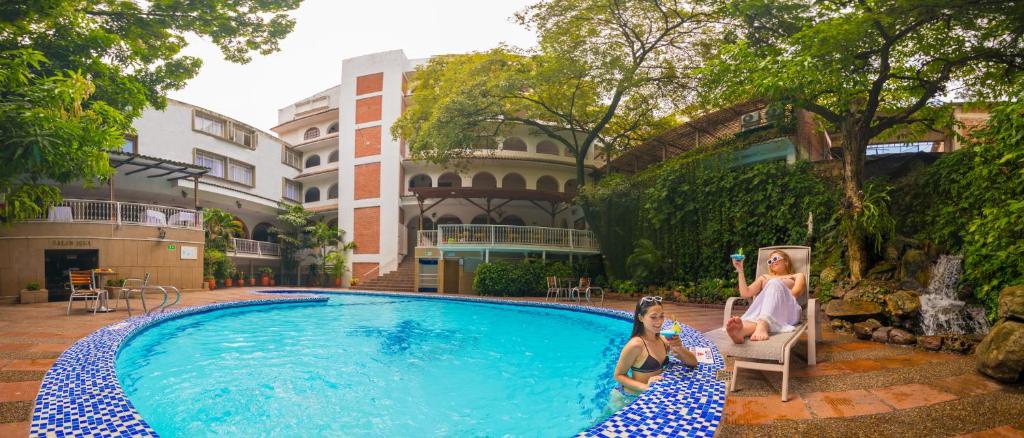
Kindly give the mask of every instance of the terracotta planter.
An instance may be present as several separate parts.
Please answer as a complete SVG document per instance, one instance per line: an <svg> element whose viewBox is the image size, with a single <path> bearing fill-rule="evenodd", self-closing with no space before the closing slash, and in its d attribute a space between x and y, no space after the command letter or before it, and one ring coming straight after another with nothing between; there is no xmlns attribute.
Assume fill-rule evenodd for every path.
<svg viewBox="0 0 1024 438"><path fill-rule="evenodd" d="M269 275L267 275L263 274L261 278L261 285L264 286L269 286L270 284L270 279Z"/></svg>
<svg viewBox="0 0 1024 438"><path fill-rule="evenodd" d="M216 280L214 279L207 279L206 281L208 285L209 290L215 290L216 288Z"/></svg>
<svg viewBox="0 0 1024 438"><path fill-rule="evenodd" d="M339 289L342 285L342 280L340 277L336 277L335 280L335 287L339 287Z"/></svg>
<svg viewBox="0 0 1024 438"><path fill-rule="evenodd" d="M228 278L224 280L225 287L233 287L233 279L229 278Z"/></svg>
<svg viewBox="0 0 1024 438"><path fill-rule="evenodd" d="M276 286L276 280L272 278L270 280L270 285L272 286Z"/></svg>

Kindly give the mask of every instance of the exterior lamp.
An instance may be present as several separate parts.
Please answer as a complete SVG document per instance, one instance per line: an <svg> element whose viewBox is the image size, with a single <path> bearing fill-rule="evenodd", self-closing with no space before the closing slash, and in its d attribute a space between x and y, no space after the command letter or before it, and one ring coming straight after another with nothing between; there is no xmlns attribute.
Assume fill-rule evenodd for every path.
<svg viewBox="0 0 1024 438"><path fill-rule="evenodd" d="M166 231L164 228L160 227L158 229L158 238L162 240L165 239L166 235Z"/></svg>

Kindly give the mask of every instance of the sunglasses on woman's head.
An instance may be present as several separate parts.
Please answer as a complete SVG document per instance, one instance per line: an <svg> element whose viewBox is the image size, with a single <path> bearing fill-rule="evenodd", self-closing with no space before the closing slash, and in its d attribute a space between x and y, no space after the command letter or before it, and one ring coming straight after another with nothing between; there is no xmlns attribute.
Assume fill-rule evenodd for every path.
<svg viewBox="0 0 1024 438"><path fill-rule="evenodd" d="M767 260L767 265L771 266L772 265L777 262L784 259L783 258L783 257L779 255L774 255Z"/></svg>
<svg viewBox="0 0 1024 438"><path fill-rule="evenodd" d="M641 298L640 302L641 304L645 304L651 302L658 303L662 303L663 299L663 297L659 296L646 296L642 298Z"/></svg>

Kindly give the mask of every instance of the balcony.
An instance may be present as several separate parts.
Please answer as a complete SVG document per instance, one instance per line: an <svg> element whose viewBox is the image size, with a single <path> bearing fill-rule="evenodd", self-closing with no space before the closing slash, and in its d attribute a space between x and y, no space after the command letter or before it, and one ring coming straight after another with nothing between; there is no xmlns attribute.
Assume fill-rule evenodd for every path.
<svg viewBox="0 0 1024 438"><path fill-rule="evenodd" d="M113 224L120 225L125 224L169 228L179 228L195 230L203 230L202 215L196 210L146 204L106 201L71 199L64 199L63 201L49 208L47 212L34 219L25 220L24 222Z"/></svg>
<svg viewBox="0 0 1024 438"><path fill-rule="evenodd" d="M595 254L600 252L597 239L592 231L528 226L486 225L440 225L437 230L420 231L417 243L419 247L436 247L442 250L484 250L539 251Z"/></svg>
<svg viewBox="0 0 1024 438"><path fill-rule="evenodd" d="M278 259L281 256L280 245L275 243L259 241L247 239L232 238L232 248L228 248L227 255L236 257L251 258Z"/></svg>

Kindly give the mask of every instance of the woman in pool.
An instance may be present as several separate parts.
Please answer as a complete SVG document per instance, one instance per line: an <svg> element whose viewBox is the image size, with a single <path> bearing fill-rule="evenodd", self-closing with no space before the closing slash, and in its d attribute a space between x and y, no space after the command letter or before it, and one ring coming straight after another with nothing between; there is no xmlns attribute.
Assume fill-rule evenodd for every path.
<svg viewBox="0 0 1024 438"><path fill-rule="evenodd" d="M631 337L620 354L614 377L621 387L613 391L613 407L620 408L636 397L640 393L648 389L650 384L662 379L661 373L669 363L668 355L670 351L687 365L692 367L697 365L697 358L683 346L678 336L667 339L659 333L665 320L662 304L662 297L648 296L642 298L638 303L635 310Z"/></svg>
<svg viewBox="0 0 1024 438"><path fill-rule="evenodd" d="M747 285L741 260L733 260L733 264L738 274L739 291L742 298L755 297L751 305L742 317L731 317L727 322L725 328L733 342L740 344L749 336L752 341L768 340L770 333L788 332L794 330L794 325L799 321L801 309L796 297L806 292L806 280L803 273L793 273L790 258L784 251L777 250L771 253L767 261L769 273L757 278L752 284Z"/></svg>

